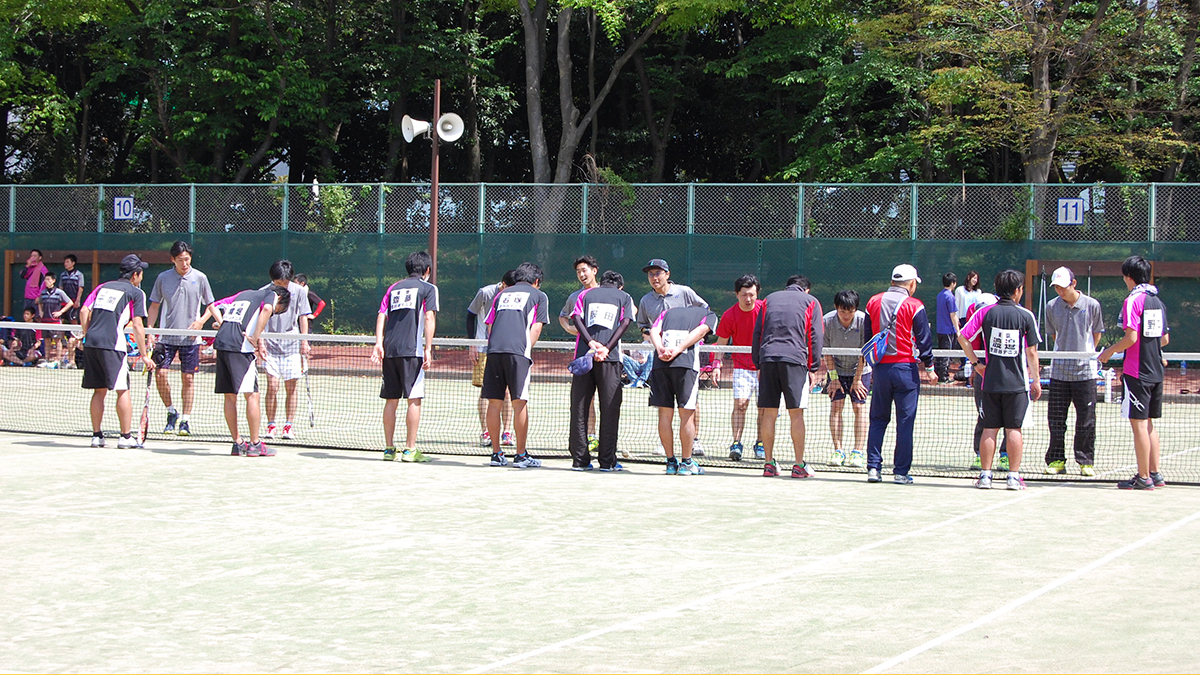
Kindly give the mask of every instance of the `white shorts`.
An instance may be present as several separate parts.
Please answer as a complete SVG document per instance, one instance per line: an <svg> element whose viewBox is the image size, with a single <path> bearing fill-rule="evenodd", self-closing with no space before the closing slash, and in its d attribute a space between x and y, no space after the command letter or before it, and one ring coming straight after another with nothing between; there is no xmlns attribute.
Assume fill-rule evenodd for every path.
<svg viewBox="0 0 1200 675"><path fill-rule="evenodd" d="M735 368L733 371L733 383L732 385L734 398L738 400L746 400L755 398L759 388L758 371L745 369Z"/></svg>
<svg viewBox="0 0 1200 675"><path fill-rule="evenodd" d="M264 362L264 369L268 376L286 381L299 379L303 376L301 355L299 353L284 355L275 355L268 352Z"/></svg>

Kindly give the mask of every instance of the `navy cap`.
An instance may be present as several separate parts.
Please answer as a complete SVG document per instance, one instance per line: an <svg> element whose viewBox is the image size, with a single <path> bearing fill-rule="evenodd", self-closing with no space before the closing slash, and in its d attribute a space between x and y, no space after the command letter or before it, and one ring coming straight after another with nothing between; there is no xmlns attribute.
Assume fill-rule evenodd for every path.
<svg viewBox="0 0 1200 675"><path fill-rule="evenodd" d="M670 269L668 263L662 259L652 259L641 269L644 273L648 272L652 269L657 268L669 273Z"/></svg>
<svg viewBox="0 0 1200 675"><path fill-rule="evenodd" d="M148 268L149 264L143 261L135 254L129 254L122 258L120 265L120 271L122 274L135 272L140 269L144 270Z"/></svg>

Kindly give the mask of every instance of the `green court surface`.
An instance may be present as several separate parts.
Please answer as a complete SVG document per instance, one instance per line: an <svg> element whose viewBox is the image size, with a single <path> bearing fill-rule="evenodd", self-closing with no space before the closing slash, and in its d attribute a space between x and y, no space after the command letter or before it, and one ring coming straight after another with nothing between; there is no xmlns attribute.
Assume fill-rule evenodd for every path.
<svg viewBox="0 0 1200 675"><path fill-rule="evenodd" d="M532 470L487 467L483 457L440 455L426 465L382 462L376 453L284 447L276 458L229 457L227 443L158 441L141 450L89 449L86 437L2 434L0 440L0 549L5 553L0 575L0 669L17 672L930 672L1195 672L1200 670L1200 630L1193 614L1200 603L1200 489L1172 486L1153 492L1121 492L1107 484L1045 483L1020 492L974 490L965 480L927 478L912 486L868 485L857 475L822 473L813 480L765 479L747 471L712 468L705 476L667 477L654 465L637 463L621 474L573 473L561 459Z"/></svg>

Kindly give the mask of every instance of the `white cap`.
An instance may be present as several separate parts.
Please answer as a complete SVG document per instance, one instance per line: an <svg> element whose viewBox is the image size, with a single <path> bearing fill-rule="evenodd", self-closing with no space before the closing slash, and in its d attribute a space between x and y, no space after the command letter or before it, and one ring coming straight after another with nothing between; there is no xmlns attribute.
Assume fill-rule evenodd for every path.
<svg viewBox="0 0 1200 675"><path fill-rule="evenodd" d="M1051 280L1051 285L1065 288L1069 287L1071 282L1075 279L1073 272L1068 268L1064 266L1058 268L1052 273Z"/></svg>
<svg viewBox="0 0 1200 675"><path fill-rule="evenodd" d="M893 282L900 282L914 280L921 284L921 280L915 267L908 264L902 264L894 267L891 278Z"/></svg>
<svg viewBox="0 0 1200 675"><path fill-rule="evenodd" d="M983 292L978 295L973 305L977 309L979 309L991 305L998 304L998 297L991 293Z"/></svg>

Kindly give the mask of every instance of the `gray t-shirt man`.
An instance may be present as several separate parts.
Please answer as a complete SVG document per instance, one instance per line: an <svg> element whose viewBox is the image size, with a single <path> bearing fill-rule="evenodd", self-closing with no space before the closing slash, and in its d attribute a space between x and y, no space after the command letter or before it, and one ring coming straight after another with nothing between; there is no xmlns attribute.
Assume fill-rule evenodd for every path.
<svg viewBox="0 0 1200 675"><path fill-rule="evenodd" d="M474 335L470 336L475 339L488 340L488 332L485 320L491 310L492 303L496 295L500 291L501 283L495 283L480 288L468 307L468 311L476 316ZM487 353L487 347L485 345L477 348L480 353Z"/></svg>
<svg viewBox="0 0 1200 675"><path fill-rule="evenodd" d="M866 315L862 310L856 311L849 327L844 327L839 320L836 309L825 314L823 318L824 325L823 348L850 348L860 350L871 336L866 335ZM845 356L832 356L836 370L836 376L845 377L853 377L856 373L860 357L855 354ZM872 371L870 367L864 363L863 375Z"/></svg>
<svg viewBox="0 0 1200 675"><path fill-rule="evenodd" d="M214 296L206 275L192 267L182 277L173 267L157 275L149 298L150 302L160 304L160 312L158 322L160 328L186 330L199 318L204 307L214 302ZM184 336L162 336L159 342L179 346L200 345L200 338L191 338Z"/></svg>
<svg viewBox="0 0 1200 675"><path fill-rule="evenodd" d="M653 290L644 295L639 302L636 321L643 333L647 333L653 324L662 314L665 310L680 307L698 307L709 308L708 303L692 289L686 285L669 282L667 293L662 295Z"/></svg>
<svg viewBox="0 0 1200 675"><path fill-rule="evenodd" d="M1054 351L1085 352L1096 352L1094 334L1105 332L1101 306L1094 298L1080 294L1074 305L1069 305L1060 297L1053 298L1047 305L1047 329L1054 337ZM1051 380L1075 382L1095 379L1097 364L1096 360L1054 359L1051 363Z"/></svg>
<svg viewBox="0 0 1200 675"><path fill-rule="evenodd" d="M298 323L301 316L307 317L312 311L308 298L307 289L294 282L289 281L288 288L291 298L287 311L277 314L273 314L268 320L266 332L285 333L299 333ZM300 353L300 340L266 340L268 355L277 356L286 356ZM258 290L268 290L272 284L267 284Z"/></svg>

